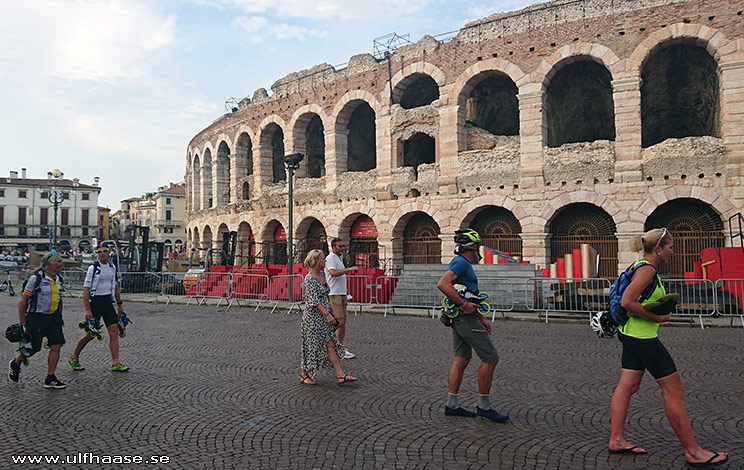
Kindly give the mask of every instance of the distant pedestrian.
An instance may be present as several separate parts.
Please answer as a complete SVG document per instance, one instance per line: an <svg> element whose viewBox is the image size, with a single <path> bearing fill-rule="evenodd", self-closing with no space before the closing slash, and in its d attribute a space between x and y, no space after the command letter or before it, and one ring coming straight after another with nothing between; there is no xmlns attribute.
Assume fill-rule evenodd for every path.
<svg viewBox="0 0 744 470"><path fill-rule="evenodd" d="M24 288L18 307L20 324L31 337L32 348L28 355L33 355L41 349L44 336L49 347L47 376L43 384L45 388L61 389L67 386L55 376L60 354L61 348L64 343L62 311L63 307L63 299L61 294L64 290L64 283L60 273L63 267L63 262L60 256L56 251L51 251L42 257L40 270L30 276ZM9 377L11 381L18 383L22 364L28 361L26 355L21 354L15 359L9 362Z"/></svg>
<svg viewBox="0 0 744 470"><path fill-rule="evenodd" d="M315 378L319 369L331 369L335 371L338 386L358 379L345 373L340 365L340 361L344 356L345 349L342 343L338 340L334 331L340 323L334 316L329 299L329 290L324 272L325 260L322 250L314 249L309 252L303 264L310 269L303 283L303 298L304 302L301 331L302 339L302 350L300 383L307 385L316 385Z"/></svg>
<svg viewBox="0 0 744 470"><path fill-rule="evenodd" d="M83 291L83 302L86 318L92 318L99 321L103 318L109 337L109 345L112 361L111 371L116 372L126 372L130 369L119 361L119 315L123 314L123 303L120 296L120 289L118 284L116 267L109 260L110 248L102 242L97 249L98 260L89 266L85 276ZM79 357L85 346L94 338L85 332L78 342L73 353L68 362L73 370L79 371L85 368L79 363ZM116 302L118 312L114 310L113 303Z"/></svg>
<svg viewBox="0 0 744 470"><path fill-rule="evenodd" d="M325 262L326 267L325 270L327 277L330 290L330 300L333 312L339 322L337 333L339 341L345 345L345 337L347 321L348 298L346 274L353 273L359 269L355 266L346 268L341 258L346 249L345 243L340 238L334 238L331 242L331 251L327 256ZM347 349L344 358L349 359L353 359L356 355Z"/></svg>
<svg viewBox="0 0 744 470"><path fill-rule="evenodd" d="M689 468L711 468L724 463L728 460L728 454L724 452L716 453L704 450L696 443L683 400L683 387L674 361L658 337L659 326L670 319L671 314L657 315L647 310L644 306L658 300L667 293L657 273L661 263L668 262L674 253L673 248L674 240L666 228L649 231L631 240L631 248L636 252L643 251L643 258L635 263L647 263L637 268L623 294L621 304L630 314L626 324L618 327L618 335L622 344L621 375L611 400L611 435L608 448L611 454L647 454L647 450L629 443L623 435L631 397L637 391L646 370L655 378L663 393L666 415L684 449ZM642 292L653 282L656 286L649 298L639 303Z"/></svg>
<svg viewBox="0 0 744 470"><path fill-rule="evenodd" d="M480 416L495 422L504 422L509 420L508 416L500 414L491 407L490 394L494 371L499 359L498 354L490 338L492 328L488 319L476 312L476 305L461 297L453 285L457 283L465 286L473 292L478 292L478 281L472 266L480 261L479 250L481 239L478 233L471 229L463 229L455 232L455 257L449 264L445 273L438 282L437 287L442 293L458 306L461 312L452 322L452 334L455 357L449 370L448 379L449 392L444 415L471 417ZM479 404L475 413L460 407L458 397L463 374L471 359L474 348L482 362L478 371Z"/></svg>

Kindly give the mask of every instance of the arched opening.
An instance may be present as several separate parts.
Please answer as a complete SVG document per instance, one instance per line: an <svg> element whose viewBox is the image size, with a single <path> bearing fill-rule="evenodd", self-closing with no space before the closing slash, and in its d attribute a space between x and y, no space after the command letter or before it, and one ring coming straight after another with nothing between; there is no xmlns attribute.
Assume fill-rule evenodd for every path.
<svg viewBox="0 0 744 470"><path fill-rule="evenodd" d="M378 236L378 231L374 222L368 215L359 215L354 221L351 228L350 235L349 247L346 253L345 265L355 265L364 268L371 268L376 269L380 267L379 245L377 240Z"/></svg>
<svg viewBox="0 0 744 470"><path fill-rule="evenodd" d="M242 199L245 200L249 200L250 198L250 186L248 182L247 181L242 183Z"/></svg>
<svg viewBox="0 0 744 470"><path fill-rule="evenodd" d="M659 206L650 214L645 223L644 230L666 227L674 238L674 254L670 262L661 266L660 271L674 278L683 279L685 272L694 272L694 263L701 260L700 254L703 249L711 247L723 247L725 243L724 225L719 215L707 204L699 200L690 198L679 198L667 202Z"/></svg>
<svg viewBox="0 0 744 470"><path fill-rule="evenodd" d="M230 181L231 177L230 160L230 150L226 142L222 141L219 145L217 153L217 161L216 184L217 188L216 201L216 205L221 206L230 203Z"/></svg>
<svg viewBox="0 0 744 470"><path fill-rule="evenodd" d="M264 128L261 139L263 145L267 145L271 147L272 170L272 181L275 183L286 181L286 173L283 160L285 155L284 146L284 135L281 127L274 123L270 123Z"/></svg>
<svg viewBox="0 0 744 470"><path fill-rule="evenodd" d="M255 263L255 256L256 252L254 235L250 225L246 222L241 222L238 227L235 262L239 265L242 266L250 265Z"/></svg>
<svg viewBox="0 0 744 470"><path fill-rule="evenodd" d="M440 228L434 219L426 213L418 212L412 216L406 225L403 234L403 244L404 264L441 264L441 251Z"/></svg>
<svg viewBox="0 0 744 470"><path fill-rule="evenodd" d="M320 178L325 176L325 151L324 128L321 118L315 113L307 125L306 130L306 139L305 139L307 170L307 177L312 178Z"/></svg>
<svg viewBox="0 0 744 470"><path fill-rule="evenodd" d="M197 248L201 247L201 240L199 235L199 231L198 227L194 227L193 233L192 244L192 248Z"/></svg>
<svg viewBox="0 0 744 470"><path fill-rule="evenodd" d="M609 214L601 208L589 203L574 203L566 206L556 213L550 225L550 232L552 236L550 242L550 252L551 262L555 262L567 254L572 254L574 249L580 249L581 244L588 244L594 248L599 256L598 276L613 279L617 277L618 264L617 257L618 247L615 222Z"/></svg>
<svg viewBox="0 0 744 470"><path fill-rule="evenodd" d="M213 207L212 178L212 162L210 149L206 149L203 154L204 160L203 162L202 175L203 203L203 208L209 208Z"/></svg>
<svg viewBox="0 0 744 470"><path fill-rule="evenodd" d="M273 237L268 247L268 252L267 257L270 261L269 264L283 265L288 263L287 244L287 236L285 230L282 225L277 222L276 227L273 232Z"/></svg>
<svg viewBox="0 0 744 470"><path fill-rule="evenodd" d="M481 237L483 248L497 250L506 253L521 262L523 253L522 249L523 245L521 237L522 228L519 221L512 212L502 207L490 206L482 210L475 216L469 226L477 231Z"/></svg>
<svg viewBox="0 0 744 470"><path fill-rule="evenodd" d="M376 137L375 114L371 107L366 102L358 101L356 107L349 118L348 125L348 155L347 170L353 172L364 172L376 168Z"/></svg>
<svg viewBox="0 0 744 470"><path fill-rule="evenodd" d="M643 65L641 72L642 83L641 92L642 147L648 147L670 138L679 138L695 136L720 136L719 80L716 60L702 47L684 44L676 44L654 51Z"/></svg>
<svg viewBox="0 0 744 470"><path fill-rule="evenodd" d="M495 135L511 136L519 134L519 105L517 97L518 89L515 83L506 75L493 71L481 73L478 77L480 81L473 88L466 102L466 122L471 125L485 130Z"/></svg>
<svg viewBox="0 0 744 470"><path fill-rule="evenodd" d="M297 231L298 237L295 241L295 251L298 262L304 261L307 253L314 249L319 249L327 255L329 251L325 227L318 219L310 217L303 220L299 225Z"/></svg>
<svg viewBox="0 0 744 470"><path fill-rule="evenodd" d="M201 247L204 248L212 248L213 246L213 237L211 229L209 225L208 225L204 227L202 234Z"/></svg>
<svg viewBox="0 0 744 470"><path fill-rule="evenodd" d="M78 244L78 250L81 251L89 250L91 248L91 244L89 240L80 240Z"/></svg>
<svg viewBox="0 0 744 470"><path fill-rule="evenodd" d="M410 109L427 105L438 99L440 95L438 85L434 79L428 75L417 73L405 78L408 83L402 93L400 100L400 104L403 109Z"/></svg>
<svg viewBox="0 0 744 470"><path fill-rule="evenodd" d="M191 177L192 183L193 210L201 210L201 169L200 160L198 154L194 158Z"/></svg>
<svg viewBox="0 0 744 470"><path fill-rule="evenodd" d="M249 134L243 131L238 138L236 145L236 159L237 177L243 177L253 175L252 143Z"/></svg>
<svg viewBox="0 0 744 470"><path fill-rule="evenodd" d="M546 110L548 129L548 147L559 147L565 143L592 142L598 140L615 140L614 110L610 72L602 65L587 58L564 66L554 75L547 89Z"/></svg>
<svg viewBox="0 0 744 470"><path fill-rule="evenodd" d="M418 132L412 135L409 139L404 142L404 152L403 165L406 167L413 167L415 177L417 180L418 174L417 169L419 165L435 163L435 139L426 134Z"/></svg>

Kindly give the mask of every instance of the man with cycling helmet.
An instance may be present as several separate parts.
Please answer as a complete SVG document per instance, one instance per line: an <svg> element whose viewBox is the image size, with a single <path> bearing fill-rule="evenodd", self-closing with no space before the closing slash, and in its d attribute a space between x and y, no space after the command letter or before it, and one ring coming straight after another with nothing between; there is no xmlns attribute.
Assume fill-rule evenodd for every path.
<svg viewBox="0 0 744 470"><path fill-rule="evenodd" d="M478 282L472 264L480 262L481 257L479 252L481 239L478 233L474 230L468 228L455 231L455 257L449 264L447 270L436 286L441 292L459 307L461 314L454 318L451 326L453 339L454 359L449 371L448 381L449 389L448 400L445 407L445 415L471 417L480 416L496 422L506 422L510 418L493 410L490 403L490 391L494 372L499 356L489 336L492 331L491 325L486 318L476 312L476 305L463 299L457 292L453 284L463 284L472 291L478 292ZM459 406L458 395L464 371L471 359L474 348L482 362L478 372L479 404L474 413Z"/></svg>

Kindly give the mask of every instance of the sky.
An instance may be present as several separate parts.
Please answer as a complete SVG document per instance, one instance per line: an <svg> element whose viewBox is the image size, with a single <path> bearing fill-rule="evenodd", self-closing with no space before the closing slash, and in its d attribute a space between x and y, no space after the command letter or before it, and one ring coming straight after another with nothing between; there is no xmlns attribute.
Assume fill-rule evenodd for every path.
<svg viewBox="0 0 744 470"><path fill-rule="evenodd" d="M535 2L524 0L378 0L372 1L314 0L0 0L0 138L4 145L0 176L26 168L28 178L45 178L48 171L59 168L67 179L79 178L82 184L93 184L93 177L99 176L102 189L98 204L117 211L120 201L184 179L186 147L193 136L223 115L227 99L251 97L256 89L264 88L271 94L270 85L287 74L321 64L344 65L352 55L372 52L373 39L391 33L410 36L411 42L460 29L465 23L496 13L520 9Z"/></svg>

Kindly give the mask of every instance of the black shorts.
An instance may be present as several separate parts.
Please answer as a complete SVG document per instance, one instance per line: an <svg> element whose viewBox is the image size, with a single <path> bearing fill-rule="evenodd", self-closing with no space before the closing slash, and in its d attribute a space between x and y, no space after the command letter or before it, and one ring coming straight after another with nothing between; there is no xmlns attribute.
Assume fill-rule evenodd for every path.
<svg viewBox="0 0 744 470"><path fill-rule="evenodd" d="M118 323L118 315L115 310L113 304L112 299L110 295L103 295L101 296L94 296L90 301L91 311L95 319L99 321L102 317L106 327L107 327Z"/></svg>
<svg viewBox="0 0 744 470"><path fill-rule="evenodd" d="M26 330L31 334L32 355L41 350L43 338L47 338L49 346L65 344L65 339L63 333L63 321L61 312L58 311L52 314L32 313L26 313Z"/></svg>
<svg viewBox="0 0 744 470"><path fill-rule="evenodd" d="M622 357L622 368L632 370L648 370L654 378L659 379L669 376L677 371L676 366L672 358L658 337L649 339L639 339L624 335L618 332L618 336L623 346Z"/></svg>

